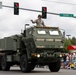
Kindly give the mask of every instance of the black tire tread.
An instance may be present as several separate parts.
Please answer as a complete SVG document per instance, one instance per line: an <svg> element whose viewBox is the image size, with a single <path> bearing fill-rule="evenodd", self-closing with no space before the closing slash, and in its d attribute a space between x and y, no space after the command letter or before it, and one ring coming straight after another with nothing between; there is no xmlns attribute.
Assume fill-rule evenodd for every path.
<svg viewBox="0 0 76 75"><path fill-rule="evenodd" d="M58 61L53 63L49 64L49 70L52 72L58 72L60 69L61 65L61 61L59 59Z"/></svg>
<svg viewBox="0 0 76 75"><path fill-rule="evenodd" d="M7 62L6 55L3 55L1 61L1 67L3 71L9 71L10 69L10 64L11 63ZM5 63L3 66L4 61Z"/></svg>
<svg viewBox="0 0 76 75"><path fill-rule="evenodd" d="M21 57L20 63L20 67L22 72L31 72L31 63L28 63L28 60L26 54L23 54ZM25 67L21 65L24 63L22 63L24 58L25 61L23 61L27 64L25 64L26 66Z"/></svg>

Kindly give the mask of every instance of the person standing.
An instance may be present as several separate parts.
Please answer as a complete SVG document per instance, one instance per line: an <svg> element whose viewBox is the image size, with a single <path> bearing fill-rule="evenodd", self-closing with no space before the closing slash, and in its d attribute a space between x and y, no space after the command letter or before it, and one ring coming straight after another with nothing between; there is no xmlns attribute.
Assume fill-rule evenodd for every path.
<svg viewBox="0 0 76 75"><path fill-rule="evenodd" d="M42 21L42 16L40 15L38 15L38 19L34 20L31 20L32 23L37 23L35 24L39 27L44 27L45 25L43 19Z"/></svg>

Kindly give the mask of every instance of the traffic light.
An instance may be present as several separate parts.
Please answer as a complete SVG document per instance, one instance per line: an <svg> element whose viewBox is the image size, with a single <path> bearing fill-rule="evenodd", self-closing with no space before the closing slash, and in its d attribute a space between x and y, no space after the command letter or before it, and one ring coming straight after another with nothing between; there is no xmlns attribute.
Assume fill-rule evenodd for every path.
<svg viewBox="0 0 76 75"><path fill-rule="evenodd" d="M47 7L42 7L42 18L45 18L46 20L47 16Z"/></svg>
<svg viewBox="0 0 76 75"><path fill-rule="evenodd" d="M19 3L15 2L14 3L14 15L19 15Z"/></svg>

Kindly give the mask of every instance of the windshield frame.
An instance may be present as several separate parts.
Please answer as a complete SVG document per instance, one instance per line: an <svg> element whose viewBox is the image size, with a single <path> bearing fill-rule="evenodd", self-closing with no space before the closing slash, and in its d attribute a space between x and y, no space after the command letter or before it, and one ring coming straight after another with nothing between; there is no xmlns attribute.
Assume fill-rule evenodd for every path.
<svg viewBox="0 0 76 75"><path fill-rule="evenodd" d="M55 30L49 30L49 34L53 36L56 35L56 36L59 35L59 31Z"/></svg>
<svg viewBox="0 0 76 75"><path fill-rule="evenodd" d="M37 30L37 34L40 35L46 35L46 33L47 35L46 30Z"/></svg>

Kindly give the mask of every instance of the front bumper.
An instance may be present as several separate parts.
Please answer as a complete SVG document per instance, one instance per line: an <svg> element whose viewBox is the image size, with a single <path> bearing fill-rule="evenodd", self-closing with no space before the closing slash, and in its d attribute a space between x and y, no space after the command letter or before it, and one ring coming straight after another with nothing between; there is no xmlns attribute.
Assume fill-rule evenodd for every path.
<svg viewBox="0 0 76 75"><path fill-rule="evenodd" d="M60 58L52 57L47 57L45 58L38 58L36 62L37 63L48 64L53 62L57 62Z"/></svg>
<svg viewBox="0 0 76 75"><path fill-rule="evenodd" d="M37 61L35 62L38 64L46 64L46 65L53 62L56 62L61 59L58 55L46 54L41 54L43 55L39 54L34 54L36 55L32 55L32 59Z"/></svg>

